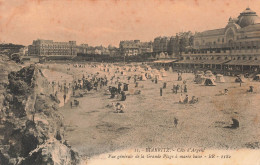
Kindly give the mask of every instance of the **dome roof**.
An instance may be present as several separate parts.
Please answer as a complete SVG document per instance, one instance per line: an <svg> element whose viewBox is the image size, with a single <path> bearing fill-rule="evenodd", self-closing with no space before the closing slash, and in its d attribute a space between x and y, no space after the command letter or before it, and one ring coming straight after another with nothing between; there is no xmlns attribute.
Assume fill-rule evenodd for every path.
<svg viewBox="0 0 260 165"><path fill-rule="evenodd" d="M257 16L259 15L255 14L257 13L253 11L249 8L245 8L247 9L245 10L241 13L240 14L238 18L237 24L240 25L241 28L251 25L255 24L260 23L260 17Z"/></svg>

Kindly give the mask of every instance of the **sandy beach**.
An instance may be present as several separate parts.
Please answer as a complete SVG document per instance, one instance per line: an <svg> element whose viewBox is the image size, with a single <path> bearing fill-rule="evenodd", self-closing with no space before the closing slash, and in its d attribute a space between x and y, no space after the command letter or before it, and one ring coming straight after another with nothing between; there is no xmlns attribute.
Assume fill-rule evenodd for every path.
<svg viewBox="0 0 260 165"><path fill-rule="evenodd" d="M176 94L171 91L173 84L180 84L183 82L177 81L177 73L171 72L166 72L168 76L156 84L150 80L144 81L138 81L139 85L136 89L133 82L130 81L129 90L142 90L140 95L127 95L126 101L122 102L126 107L125 113L114 113L114 108L108 108L107 105L118 102L118 99L110 99L109 95L105 95L106 88L104 87L96 92L92 91L85 96L77 99L81 104L77 107L70 108L69 102L58 110L63 114L66 127L66 138L71 146L82 155L90 157L92 156L124 149L132 149L136 147L170 147L174 148L181 147L200 147L210 149L234 149L258 147L258 143L260 140L259 108L260 104L258 101L260 94L259 82L254 82L248 79L240 88L239 83L235 83L235 77L225 77L225 83L217 83L216 86L206 86L194 83L194 74L188 73L183 73L183 80L187 80L188 93L189 97L194 96L198 97L199 102L195 104L179 104L180 93ZM104 73L100 68L73 68L67 74L80 76L80 73L93 73L97 72ZM240 123L240 127L237 129L224 128L232 123L232 118L236 118ZM163 96L160 96L160 89L166 81L168 86L163 91ZM254 86L255 93L248 93L249 86ZM226 89L230 90L226 96L219 93ZM174 122L174 118L178 118L178 124L175 128ZM58 64L56 67L65 69L63 64Z"/></svg>

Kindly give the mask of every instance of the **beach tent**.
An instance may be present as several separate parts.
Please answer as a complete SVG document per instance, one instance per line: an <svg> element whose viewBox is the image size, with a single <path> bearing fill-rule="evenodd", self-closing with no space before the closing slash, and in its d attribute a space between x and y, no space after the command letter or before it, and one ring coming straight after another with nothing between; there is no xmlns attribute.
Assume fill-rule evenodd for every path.
<svg viewBox="0 0 260 165"><path fill-rule="evenodd" d="M161 69L160 70L162 77L167 77L167 73L166 72L163 68Z"/></svg>
<svg viewBox="0 0 260 165"><path fill-rule="evenodd" d="M204 76L207 78L213 79L215 82L216 78L215 75L211 74L205 74Z"/></svg>
<svg viewBox="0 0 260 165"><path fill-rule="evenodd" d="M168 76L166 72L161 72L162 76L163 77L167 77Z"/></svg>
<svg viewBox="0 0 260 165"><path fill-rule="evenodd" d="M216 86L216 85L213 79L211 78L205 78L204 82L202 83L206 86Z"/></svg>
<svg viewBox="0 0 260 165"><path fill-rule="evenodd" d="M235 80L235 82L241 83L239 82L241 81L243 83L246 81L243 75L238 75Z"/></svg>
<svg viewBox="0 0 260 165"><path fill-rule="evenodd" d="M169 72L173 72L173 70L171 66L169 69Z"/></svg>
<svg viewBox="0 0 260 165"><path fill-rule="evenodd" d="M140 70L142 68L140 66L136 66L135 68L136 70Z"/></svg>
<svg viewBox="0 0 260 165"><path fill-rule="evenodd" d="M220 74L218 74L217 73L215 82L222 83L226 82L225 81L224 76Z"/></svg>
<svg viewBox="0 0 260 165"><path fill-rule="evenodd" d="M211 74L213 73L209 70L208 69L205 73L205 75L207 74Z"/></svg>
<svg viewBox="0 0 260 165"><path fill-rule="evenodd" d="M209 70L207 70L204 75L206 76L210 76L214 74Z"/></svg>
<svg viewBox="0 0 260 165"><path fill-rule="evenodd" d="M163 80L163 79L160 74L155 74L155 79L157 79L159 81Z"/></svg>
<svg viewBox="0 0 260 165"><path fill-rule="evenodd" d="M144 73L142 73L141 76L141 81L146 81L147 79Z"/></svg>
<svg viewBox="0 0 260 165"><path fill-rule="evenodd" d="M153 69L152 72L155 74L159 74L159 71L157 69Z"/></svg>
<svg viewBox="0 0 260 165"><path fill-rule="evenodd" d="M260 74L257 74L253 79L253 80L258 81L260 81Z"/></svg>
<svg viewBox="0 0 260 165"><path fill-rule="evenodd" d="M148 73L148 78L150 79L154 77L154 75L152 73Z"/></svg>
<svg viewBox="0 0 260 165"><path fill-rule="evenodd" d="M160 72L165 72L165 70L166 69L162 68L161 67Z"/></svg>
<svg viewBox="0 0 260 165"><path fill-rule="evenodd" d="M197 74L195 77L195 80L194 81L198 84L200 84L204 82L205 81L205 77L201 74Z"/></svg>
<svg viewBox="0 0 260 165"><path fill-rule="evenodd" d="M203 74L206 74L202 71L196 71L196 75L199 74L205 75Z"/></svg>

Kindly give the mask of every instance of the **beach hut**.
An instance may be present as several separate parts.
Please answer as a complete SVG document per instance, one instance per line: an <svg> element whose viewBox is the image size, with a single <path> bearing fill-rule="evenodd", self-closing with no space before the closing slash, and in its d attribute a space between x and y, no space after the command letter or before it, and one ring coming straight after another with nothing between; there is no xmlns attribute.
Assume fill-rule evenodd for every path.
<svg viewBox="0 0 260 165"><path fill-rule="evenodd" d="M211 78L205 78L204 83L203 81L203 85L208 86L216 86L216 85L213 79Z"/></svg>
<svg viewBox="0 0 260 165"><path fill-rule="evenodd" d="M242 83L246 82L246 81L243 75L238 75L235 80L235 82L240 83L241 82Z"/></svg>
<svg viewBox="0 0 260 165"><path fill-rule="evenodd" d="M213 73L209 70L208 69L205 73L205 75L207 74L211 74Z"/></svg>
<svg viewBox="0 0 260 165"><path fill-rule="evenodd" d="M161 72L165 72L166 70L164 68L160 68L159 72L160 71Z"/></svg>
<svg viewBox="0 0 260 165"><path fill-rule="evenodd" d="M163 79L160 74L155 74L155 79L157 79L159 81L163 80Z"/></svg>
<svg viewBox="0 0 260 165"><path fill-rule="evenodd" d="M141 74L141 79L139 80L143 81L146 81L147 79L144 73Z"/></svg>
<svg viewBox="0 0 260 165"><path fill-rule="evenodd" d="M163 77L167 77L168 76L166 72L161 72L162 76Z"/></svg>
<svg viewBox="0 0 260 165"><path fill-rule="evenodd" d="M224 83L225 81L224 76L220 74L218 74L217 73L215 82L220 83Z"/></svg>
<svg viewBox="0 0 260 165"><path fill-rule="evenodd" d="M260 81L260 74L258 74L252 79L255 81Z"/></svg>
<svg viewBox="0 0 260 165"><path fill-rule="evenodd" d="M215 82L216 78L215 75L211 74L205 74L204 76L207 78L213 79Z"/></svg>
<svg viewBox="0 0 260 165"><path fill-rule="evenodd" d="M209 70L207 70L204 75L206 76L204 77L215 77L211 71Z"/></svg>
<svg viewBox="0 0 260 165"><path fill-rule="evenodd" d="M165 70L162 68L161 70L160 68L160 72L162 76L163 77L167 77L168 76Z"/></svg>
<svg viewBox="0 0 260 165"><path fill-rule="evenodd" d="M157 74L159 74L159 71L157 69L153 69L152 72L152 73Z"/></svg>
<svg viewBox="0 0 260 165"><path fill-rule="evenodd" d="M202 75L206 74L202 71L196 71L196 74L204 74Z"/></svg>
<svg viewBox="0 0 260 165"><path fill-rule="evenodd" d="M154 76L152 73L148 73L148 79L152 79Z"/></svg>
<svg viewBox="0 0 260 165"><path fill-rule="evenodd" d="M195 77L194 83L195 82L198 84L200 84L204 82L205 80L205 79L204 75L200 74L197 74Z"/></svg>

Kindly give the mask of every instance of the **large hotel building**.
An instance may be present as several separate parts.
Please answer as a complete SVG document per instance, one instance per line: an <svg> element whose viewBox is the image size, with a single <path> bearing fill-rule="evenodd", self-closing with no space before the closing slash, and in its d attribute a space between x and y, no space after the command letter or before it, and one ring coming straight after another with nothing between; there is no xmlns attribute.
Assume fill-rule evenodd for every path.
<svg viewBox="0 0 260 165"><path fill-rule="evenodd" d="M210 30L202 32L196 33L194 37L194 43L193 48L189 49L185 52L182 53L181 60L173 64L174 68L206 69L218 70L225 71L242 71L246 72L255 71L260 71L260 19L256 13L249 8L247 8L236 18L229 18L227 25L223 28L219 29Z"/></svg>
<svg viewBox="0 0 260 165"><path fill-rule="evenodd" d="M29 57L30 56L55 56L59 55L68 56L76 56L77 54L77 48L76 41L62 42L53 42L53 40L42 40L38 39L33 41L32 45L29 45L28 50Z"/></svg>

